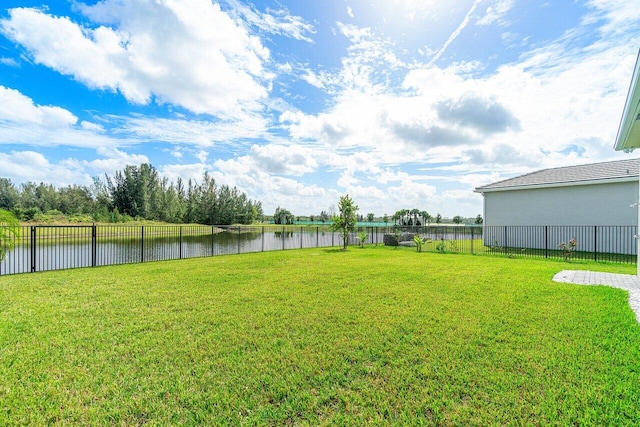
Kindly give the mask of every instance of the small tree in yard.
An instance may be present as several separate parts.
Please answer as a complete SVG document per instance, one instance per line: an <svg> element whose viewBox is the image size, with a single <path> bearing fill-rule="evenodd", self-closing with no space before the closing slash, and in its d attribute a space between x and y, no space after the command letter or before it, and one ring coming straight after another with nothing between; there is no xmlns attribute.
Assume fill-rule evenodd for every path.
<svg viewBox="0 0 640 427"><path fill-rule="evenodd" d="M357 212L359 208L348 195L340 196L338 207L339 213L332 218L333 222L331 226L332 230L337 231L342 235L343 241L343 250L346 250L348 242L348 237L350 232L356 230L357 220L356 212Z"/></svg>
<svg viewBox="0 0 640 427"><path fill-rule="evenodd" d="M8 211L0 209L0 260L4 259L6 252L13 248L15 240L19 233L19 223L14 214Z"/></svg>
<svg viewBox="0 0 640 427"><path fill-rule="evenodd" d="M368 237L368 235L366 232L362 231L358 233L358 239L360 243L360 247L363 248L364 248L364 246Z"/></svg>

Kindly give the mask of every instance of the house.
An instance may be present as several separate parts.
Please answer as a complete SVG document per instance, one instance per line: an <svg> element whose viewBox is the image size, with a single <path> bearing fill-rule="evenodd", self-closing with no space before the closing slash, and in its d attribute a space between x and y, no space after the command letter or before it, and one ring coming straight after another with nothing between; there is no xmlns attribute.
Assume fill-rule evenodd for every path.
<svg viewBox="0 0 640 427"><path fill-rule="evenodd" d="M630 151L640 147L640 86L639 82L640 78L640 52L639 53L635 65L630 86L618 131L614 147L617 151L621 150ZM640 238L637 237L637 273L640 277ZM637 225L640 230L640 199L637 211Z"/></svg>
<svg viewBox="0 0 640 427"><path fill-rule="evenodd" d="M619 161L546 169L479 187L475 191L482 194L484 199L484 221L483 238L486 246L495 243L507 247L548 248L555 243L577 237L580 244L580 250L630 254L638 254L638 273L640 277L640 237L635 239L640 223L640 199L639 195L640 159L628 159ZM640 53L638 53L625 105L614 148L629 152L640 147Z"/></svg>
<svg viewBox="0 0 640 427"><path fill-rule="evenodd" d="M636 243L633 238L638 220L638 212L634 205L638 202L640 159L623 160L541 170L476 188L475 192L482 193L484 200L484 222L483 237L485 246L497 245L514 248L557 249L559 244L575 237L581 251L632 254L636 254Z"/></svg>
<svg viewBox="0 0 640 427"><path fill-rule="evenodd" d="M556 168L542 170L497 182L474 189L484 197L484 224L489 226L578 225L583 226L606 225L637 225L637 212L629 206L637 201L640 159L625 160Z"/></svg>

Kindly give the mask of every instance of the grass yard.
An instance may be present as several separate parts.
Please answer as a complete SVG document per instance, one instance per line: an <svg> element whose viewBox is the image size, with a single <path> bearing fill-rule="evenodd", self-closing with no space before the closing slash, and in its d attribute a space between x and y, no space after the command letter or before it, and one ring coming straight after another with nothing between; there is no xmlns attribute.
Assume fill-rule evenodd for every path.
<svg viewBox="0 0 640 427"><path fill-rule="evenodd" d="M36 424L125 425L225 424L265 425L377 425L639 425L640 419L640 330L623 290L552 283L552 275L568 267L635 274L636 267L428 253L382 247L350 248L346 253L333 249L294 250L0 277L0 425Z"/></svg>

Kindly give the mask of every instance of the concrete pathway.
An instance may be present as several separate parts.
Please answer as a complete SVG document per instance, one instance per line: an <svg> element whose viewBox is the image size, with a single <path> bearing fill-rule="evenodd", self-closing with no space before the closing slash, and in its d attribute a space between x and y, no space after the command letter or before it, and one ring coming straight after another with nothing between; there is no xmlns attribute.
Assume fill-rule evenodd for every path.
<svg viewBox="0 0 640 427"><path fill-rule="evenodd" d="M636 275L619 274L588 271L563 270L554 276L553 280L557 282L569 283L587 285L604 285L622 289L629 291L629 303L636 316L637 321L640 323L640 278Z"/></svg>

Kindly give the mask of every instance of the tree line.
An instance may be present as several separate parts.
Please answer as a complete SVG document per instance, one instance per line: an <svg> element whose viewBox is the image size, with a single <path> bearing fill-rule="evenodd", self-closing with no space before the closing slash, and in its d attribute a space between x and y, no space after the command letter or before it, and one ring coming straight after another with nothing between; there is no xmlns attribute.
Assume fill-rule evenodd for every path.
<svg viewBox="0 0 640 427"><path fill-rule="evenodd" d="M201 182L190 179L186 182L179 177L175 183L160 175L151 164L142 164L138 166L130 165L110 176L106 174L104 178L94 177L92 186L72 185L58 188L43 182L39 184L28 182L16 186L8 178L0 178L0 208L13 212L19 220L26 221L37 219L39 215L57 213L72 216L88 216L95 222L121 222L132 219L156 220L170 223L231 224L249 224L262 219L263 213L261 202L249 199L246 194L235 187L217 184L211 175L205 172Z"/></svg>

